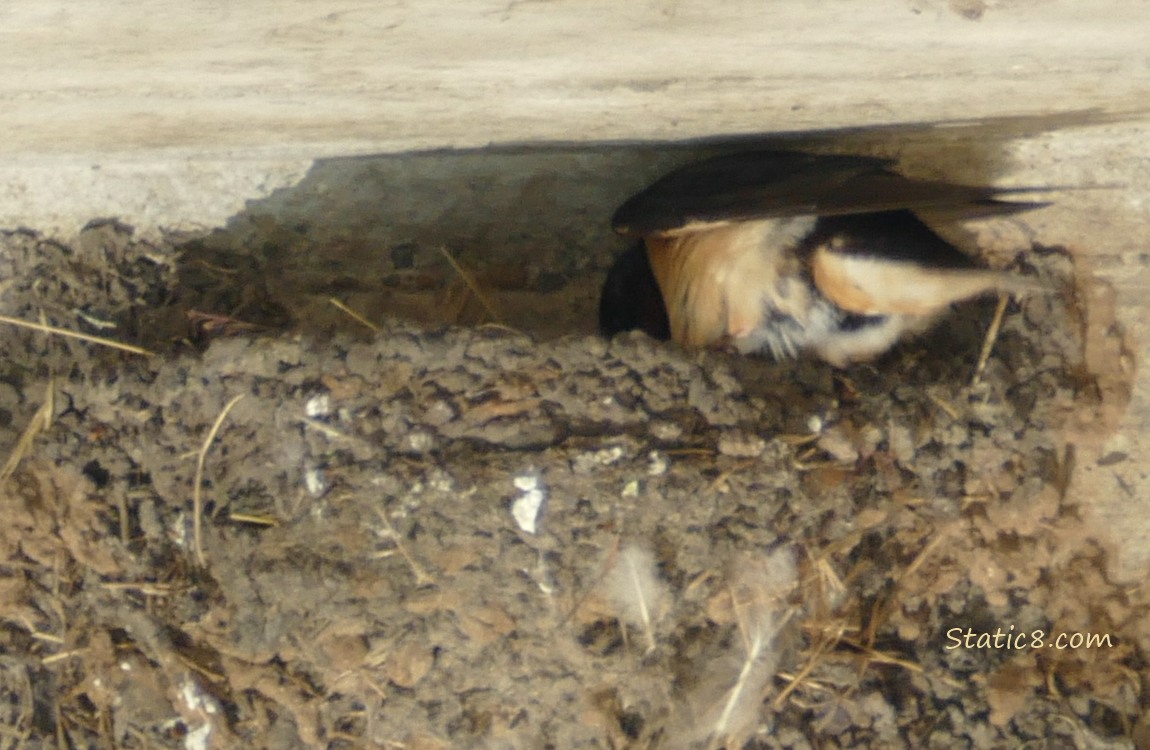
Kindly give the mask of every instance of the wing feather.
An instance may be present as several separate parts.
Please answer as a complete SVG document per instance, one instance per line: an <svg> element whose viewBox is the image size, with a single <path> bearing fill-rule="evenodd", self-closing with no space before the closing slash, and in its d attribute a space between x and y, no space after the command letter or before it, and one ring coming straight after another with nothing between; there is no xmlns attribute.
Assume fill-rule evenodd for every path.
<svg viewBox="0 0 1150 750"><path fill-rule="evenodd" d="M890 170L891 161L872 157L803 154L794 152L758 151L720 156L683 167L670 173L624 203L611 220L616 231L626 236L674 236L741 221L804 215L832 216L861 214L902 209L943 210L953 219L1018 212L1039 207L1046 203L998 200L1001 196L1038 192L1040 188L999 189L909 178Z"/></svg>

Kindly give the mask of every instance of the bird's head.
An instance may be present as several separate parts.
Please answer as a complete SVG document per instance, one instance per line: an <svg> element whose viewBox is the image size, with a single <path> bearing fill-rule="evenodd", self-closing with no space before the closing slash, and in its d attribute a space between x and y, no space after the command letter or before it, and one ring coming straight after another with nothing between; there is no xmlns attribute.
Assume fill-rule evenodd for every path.
<svg viewBox="0 0 1150 750"><path fill-rule="evenodd" d="M642 243L637 243L622 254L609 271L601 293L599 313L599 328L602 335L609 336L631 330L641 330L654 338L670 339L670 328L664 300L652 270L646 250Z"/></svg>

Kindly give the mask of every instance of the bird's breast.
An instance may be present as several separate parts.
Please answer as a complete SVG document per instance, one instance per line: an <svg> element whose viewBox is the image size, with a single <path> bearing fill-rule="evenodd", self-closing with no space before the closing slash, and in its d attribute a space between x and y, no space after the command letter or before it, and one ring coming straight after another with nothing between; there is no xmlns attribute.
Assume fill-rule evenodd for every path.
<svg viewBox="0 0 1150 750"><path fill-rule="evenodd" d="M705 230L647 237L647 247L653 273L663 294L673 339L688 346L705 346L728 340L740 350L773 319L789 320L802 326L811 313L811 290L795 251L799 243L814 227L816 217L791 217L742 222L712 227Z"/></svg>

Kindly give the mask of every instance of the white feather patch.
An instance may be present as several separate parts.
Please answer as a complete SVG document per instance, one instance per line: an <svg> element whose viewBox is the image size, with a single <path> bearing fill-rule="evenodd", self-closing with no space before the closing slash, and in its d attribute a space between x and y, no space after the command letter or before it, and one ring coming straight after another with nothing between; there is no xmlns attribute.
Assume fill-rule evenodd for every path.
<svg viewBox="0 0 1150 750"><path fill-rule="evenodd" d="M648 653L656 648L655 625L663 612L668 598L667 587L657 576L654 554L639 546L628 546L620 550L615 565L605 578L606 592L622 621L644 631L648 642Z"/></svg>

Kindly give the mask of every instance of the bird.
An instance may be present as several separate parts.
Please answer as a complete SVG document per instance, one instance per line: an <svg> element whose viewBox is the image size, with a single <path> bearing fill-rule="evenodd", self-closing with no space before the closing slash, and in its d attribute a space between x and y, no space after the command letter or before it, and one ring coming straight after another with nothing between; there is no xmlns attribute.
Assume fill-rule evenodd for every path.
<svg viewBox="0 0 1150 750"><path fill-rule="evenodd" d="M1037 283L1019 274L985 268L934 231L923 219L956 220L1010 215L1047 206L1049 202L1017 199L1049 188L998 188L908 177L896 172L894 160L871 156L815 154L787 151L745 151L719 155L675 170L624 202L611 218L614 232L636 241L616 259L603 284L599 312L600 333L609 336L633 329L686 346L728 348L744 354L763 353L780 360L810 354L838 368L876 359L905 337L926 331L952 304L993 292L1019 294L1035 290Z"/></svg>

